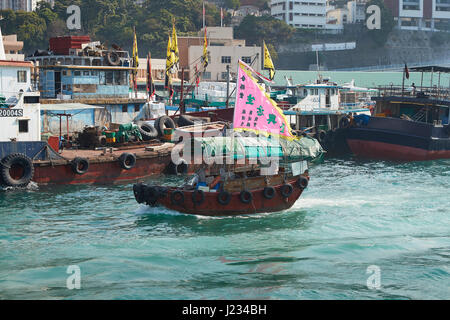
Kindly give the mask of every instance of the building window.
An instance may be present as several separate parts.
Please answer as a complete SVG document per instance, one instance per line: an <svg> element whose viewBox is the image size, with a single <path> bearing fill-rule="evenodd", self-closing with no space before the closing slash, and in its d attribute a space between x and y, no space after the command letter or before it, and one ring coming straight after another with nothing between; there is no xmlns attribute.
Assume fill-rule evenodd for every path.
<svg viewBox="0 0 450 320"><path fill-rule="evenodd" d="M227 77L228 73L226 72L222 72L221 75L222 80L227 80Z"/></svg>
<svg viewBox="0 0 450 320"><path fill-rule="evenodd" d="M222 56L221 59L222 63L226 64L230 64L231 62L231 56Z"/></svg>
<svg viewBox="0 0 450 320"><path fill-rule="evenodd" d="M123 113L127 113L128 111L128 105L123 105L122 107L122 111Z"/></svg>
<svg viewBox="0 0 450 320"><path fill-rule="evenodd" d="M29 131L28 120L20 120L18 121L19 127L19 133L28 133Z"/></svg>
<svg viewBox="0 0 450 320"><path fill-rule="evenodd" d="M204 72L202 76L202 79L206 80L210 80L211 78L211 72Z"/></svg>
<svg viewBox="0 0 450 320"><path fill-rule="evenodd" d="M292 21L293 19L293 13L289 13L289 21Z"/></svg>
<svg viewBox="0 0 450 320"><path fill-rule="evenodd" d="M252 60L250 56L243 56L242 59L243 62L247 64L251 64Z"/></svg>
<svg viewBox="0 0 450 320"><path fill-rule="evenodd" d="M18 83L26 83L27 81L27 71L17 71L17 79Z"/></svg>
<svg viewBox="0 0 450 320"><path fill-rule="evenodd" d="M292 10L293 10L293 2L290 2L289 5L289 9Z"/></svg>

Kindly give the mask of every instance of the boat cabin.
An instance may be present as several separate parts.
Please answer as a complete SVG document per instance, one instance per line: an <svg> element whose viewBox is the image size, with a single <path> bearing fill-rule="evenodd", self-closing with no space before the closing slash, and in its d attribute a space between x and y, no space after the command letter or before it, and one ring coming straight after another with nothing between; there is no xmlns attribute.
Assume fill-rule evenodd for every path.
<svg viewBox="0 0 450 320"><path fill-rule="evenodd" d="M40 97L39 92L32 91L31 77L32 63L23 61L10 61L0 60L0 142L23 141L40 141L40 131L41 127L40 112Z"/></svg>

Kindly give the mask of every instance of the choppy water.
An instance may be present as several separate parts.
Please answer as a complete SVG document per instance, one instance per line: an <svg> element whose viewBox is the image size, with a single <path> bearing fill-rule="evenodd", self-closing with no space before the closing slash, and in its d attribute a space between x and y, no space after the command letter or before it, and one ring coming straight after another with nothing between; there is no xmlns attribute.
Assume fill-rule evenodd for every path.
<svg viewBox="0 0 450 320"><path fill-rule="evenodd" d="M18 192L14 191L0 193L0 299L290 299L450 299L450 160L409 164L397 164L382 162L362 162L349 160L329 160L311 169L311 183L307 191L291 210L274 214L228 218L208 218L182 215L162 209L148 208L135 203L130 185L105 187L87 187L75 186L55 188L42 187L37 191ZM68 290L66 286L68 265L78 265L81 270L81 290ZM381 273L381 288L372 290L367 287L367 268L372 265L379 266Z"/></svg>

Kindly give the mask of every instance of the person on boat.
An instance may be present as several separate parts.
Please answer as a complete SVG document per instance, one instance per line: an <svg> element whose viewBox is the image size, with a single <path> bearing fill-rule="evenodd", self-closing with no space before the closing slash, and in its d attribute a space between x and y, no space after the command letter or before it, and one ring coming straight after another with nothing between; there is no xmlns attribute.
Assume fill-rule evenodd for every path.
<svg viewBox="0 0 450 320"><path fill-rule="evenodd" d="M416 88L415 83L412 83L412 95L415 96L416 94Z"/></svg>

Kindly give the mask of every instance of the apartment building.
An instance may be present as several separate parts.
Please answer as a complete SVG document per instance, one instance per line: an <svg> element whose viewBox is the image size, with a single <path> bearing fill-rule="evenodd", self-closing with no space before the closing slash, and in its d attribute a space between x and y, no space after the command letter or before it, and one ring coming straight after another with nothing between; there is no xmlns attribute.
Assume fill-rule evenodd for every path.
<svg viewBox="0 0 450 320"><path fill-rule="evenodd" d="M326 5L326 0L308 0L298 1L272 0L270 4L271 11L271 15L276 18L284 21L290 25L297 28L320 29L326 29L326 16L327 12Z"/></svg>

